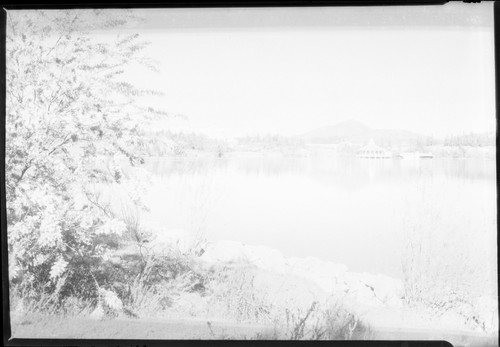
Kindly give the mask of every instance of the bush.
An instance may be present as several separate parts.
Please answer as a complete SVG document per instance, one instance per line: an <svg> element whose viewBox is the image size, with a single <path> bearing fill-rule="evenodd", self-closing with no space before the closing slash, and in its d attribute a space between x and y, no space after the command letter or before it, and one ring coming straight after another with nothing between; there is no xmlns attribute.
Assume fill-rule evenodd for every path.
<svg viewBox="0 0 500 347"><path fill-rule="evenodd" d="M255 323L268 322L272 319L272 314L273 304L267 299L267 294L254 286L254 279L253 268L245 266L231 265L222 265L211 268L208 273L207 294L209 297L209 309L212 314L222 317L230 317L239 322L251 322Z"/></svg>
<svg viewBox="0 0 500 347"><path fill-rule="evenodd" d="M461 316L464 325L474 328L484 329L489 318L477 310L476 300L481 297L492 297L492 289L496 286L494 282L495 277L488 255L488 251L494 224L487 220L483 221L483 225L473 228L476 223L470 222L468 211L453 211L456 216L454 220L445 220L442 215L452 215L453 206L436 204L441 200L436 196L442 192L438 190L429 191L426 187L416 187L419 199L409 204L407 216L413 219L406 224L406 245L402 258L403 281L405 293L404 298L407 306L422 309L437 317L451 314ZM460 192L455 192L458 199Z"/></svg>
<svg viewBox="0 0 500 347"><path fill-rule="evenodd" d="M272 300L269 293L256 280L259 269L246 264L225 264L211 267L209 271L206 296L208 296L209 315L220 317L231 318L239 322L270 325L272 328L258 334L253 338L260 339L303 340L335 340L368 339L372 336L370 328L345 306L338 301L333 303L326 302L312 301L309 306L298 307L295 300L283 300L280 304Z"/></svg>
<svg viewBox="0 0 500 347"><path fill-rule="evenodd" d="M281 318L280 323L275 325L273 329L270 329L256 335L254 339L273 340L364 340L371 339L373 335L370 327L347 309L338 303L323 310L322 311L320 302L314 301L306 310L287 308L285 311L285 316Z"/></svg>

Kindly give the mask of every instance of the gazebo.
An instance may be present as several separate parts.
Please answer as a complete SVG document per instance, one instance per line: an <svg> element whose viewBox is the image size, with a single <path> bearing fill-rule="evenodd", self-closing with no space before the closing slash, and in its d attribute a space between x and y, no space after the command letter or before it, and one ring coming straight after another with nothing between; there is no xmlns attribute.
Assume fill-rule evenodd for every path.
<svg viewBox="0 0 500 347"><path fill-rule="evenodd" d="M375 158L380 159L391 158L391 153L389 152L383 148L376 145L373 139L370 139L369 143L365 146L360 149L357 153L357 157L362 158Z"/></svg>

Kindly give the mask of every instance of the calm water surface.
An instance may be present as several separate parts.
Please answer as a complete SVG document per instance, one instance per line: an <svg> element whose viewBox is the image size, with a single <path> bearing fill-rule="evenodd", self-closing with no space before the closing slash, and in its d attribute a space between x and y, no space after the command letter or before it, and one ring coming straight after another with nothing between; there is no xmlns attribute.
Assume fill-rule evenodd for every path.
<svg viewBox="0 0 500 347"><path fill-rule="evenodd" d="M279 249L286 256L314 256L324 260L346 264L350 270L385 274L401 278L401 258L404 244L411 232L436 234L447 233L447 238L453 242L467 242L468 237L484 240L480 247L493 246L477 251L486 254L494 261L496 238L496 204L495 161L483 159L372 160L352 158L342 158L320 155L309 157L285 157L274 155L233 155L225 158L177 159L150 159L148 168L153 174L153 184L145 199L151 210L147 220L168 230L184 230L196 234L200 233L212 240L233 240L254 245L264 245Z"/></svg>

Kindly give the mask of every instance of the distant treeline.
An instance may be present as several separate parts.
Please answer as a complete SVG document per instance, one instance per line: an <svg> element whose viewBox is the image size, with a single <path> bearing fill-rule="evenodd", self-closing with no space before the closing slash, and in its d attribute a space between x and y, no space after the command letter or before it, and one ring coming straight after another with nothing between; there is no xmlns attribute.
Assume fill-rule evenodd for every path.
<svg viewBox="0 0 500 347"><path fill-rule="evenodd" d="M463 146L478 147L495 146L495 132L485 133L472 133L458 135L450 135L440 139L432 136L418 137L414 142L415 147L423 147L440 145L444 146L457 147Z"/></svg>
<svg viewBox="0 0 500 347"><path fill-rule="evenodd" d="M295 149L304 147L305 143L304 140L298 137L285 136L281 135L273 134L271 135L265 135L249 136L241 137L236 139L236 145L237 149L244 150L267 150L290 149Z"/></svg>
<svg viewBox="0 0 500 347"><path fill-rule="evenodd" d="M195 133L174 132L167 130L152 132L146 135L149 141L146 141L147 151L150 155L157 156L172 155L181 156L193 151L198 151L213 152L219 155L221 155L229 150L229 146L226 140L222 140L211 138L203 134Z"/></svg>
<svg viewBox="0 0 500 347"><path fill-rule="evenodd" d="M495 146L495 136L496 138L494 131L489 133L472 133L461 135L449 136L444 139L444 146L477 146L481 147L486 146Z"/></svg>
<svg viewBox="0 0 500 347"><path fill-rule="evenodd" d="M175 132L168 130L147 133L143 145L150 156L163 156L167 155L182 156L192 152L211 152L219 156L232 151L294 151L305 148L306 143L305 138L272 134L239 137L233 140L215 139L199 133ZM486 147L495 145L495 133L473 133L458 135L451 135L444 138L439 138L432 136L420 136L412 139L398 140L381 137L375 140L376 144L384 148L396 150L403 148L411 150L422 150L426 148L439 146L450 147ZM341 142L329 142L341 146L336 150L344 153L351 152L363 144L350 142L345 140Z"/></svg>
<svg viewBox="0 0 500 347"><path fill-rule="evenodd" d="M474 147L478 147L495 146L495 135L494 131L489 133L471 133L459 135L450 135L443 138L440 138L432 136L419 136L411 139L398 141L393 139L381 138L376 139L375 141L377 145L387 148L403 146L408 146L414 149L420 149L431 146L438 146L459 147L463 146Z"/></svg>

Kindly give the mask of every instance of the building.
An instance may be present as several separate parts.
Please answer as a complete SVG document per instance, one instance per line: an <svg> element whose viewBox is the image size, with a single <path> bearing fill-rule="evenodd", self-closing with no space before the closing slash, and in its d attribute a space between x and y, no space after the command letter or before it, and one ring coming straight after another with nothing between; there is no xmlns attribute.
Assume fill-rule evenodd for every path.
<svg viewBox="0 0 500 347"><path fill-rule="evenodd" d="M371 139L367 145L359 149L357 153L357 157L360 158L366 158L383 159L390 158L392 157L391 153L383 148L376 145L373 139Z"/></svg>

